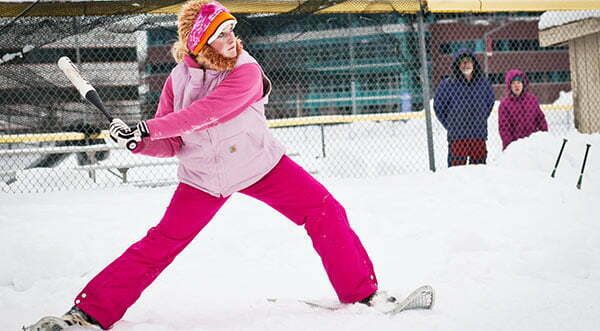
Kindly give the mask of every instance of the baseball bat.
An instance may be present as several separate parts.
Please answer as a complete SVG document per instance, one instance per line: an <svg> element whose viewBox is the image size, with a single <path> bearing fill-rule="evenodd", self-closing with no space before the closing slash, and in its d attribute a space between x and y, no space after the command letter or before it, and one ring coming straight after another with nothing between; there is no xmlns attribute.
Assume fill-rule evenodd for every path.
<svg viewBox="0 0 600 331"><path fill-rule="evenodd" d="M553 170L551 174L551 178L554 178L555 176L556 171L560 161L566 142L567 144L567 140L568 139L564 138L563 139L562 145L560 150Z"/></svg>
<svg viewBox="0 0 600 331"><path fill-rule="evenodd" d="M582 180L586 163L587 158L589 150L591 146L591 144L586 144L586 149L582 166L579 178L578 177L578 181L576 185L577 189L581 189Z"/></svg>
<svg viewBox="0 0 600 331"><path fill-rule="evenodd" d="M89 82L82 77L77 68L72 62L69 57L63 56L58 61L58 66L76 88L83 98L84 98L102 112L103 115L107 118L109 122L112 122L113 117L105 107L96 90ZM134 150L137 146L137 142L131 141L126 147L130 150Z"/></svg>
<svg viewBox="0 0 600 331"><path fill-rule="evenodd" d="M85 99L92 104L102 112L109 121L113 121L113 117L105 107L98 94L94 87L86 80L82 77L77 68L68 57L64 56L58 60L58 66L63 72L66 76L76 88L81 95Z"/></svg>

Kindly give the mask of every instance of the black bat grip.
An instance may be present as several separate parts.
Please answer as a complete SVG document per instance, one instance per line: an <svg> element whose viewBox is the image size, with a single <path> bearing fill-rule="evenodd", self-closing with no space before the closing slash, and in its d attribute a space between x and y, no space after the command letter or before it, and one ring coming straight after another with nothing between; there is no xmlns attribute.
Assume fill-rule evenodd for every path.
<svg viewBox="0 0 600 331"><path fill-rule="evenodd" d="M583 162L581 169L581 170L582 175L585 169L587 159L589 150L591 146L591 144L586 144L586 149Z"/></svg>
<svg viewBox="0 0 600 331"><path fill-rule="evenodd" d="M99 109L108 120L108 121L112 123L113 117L109 112L104 106L96 90L91 90L86 93L85 98L87 100L92 104Z"/></svg>
<svg viewBox="0 0 600 331"><path fill-rule="evenodd" d="M563 138L563 140L561 148L555 164L555 168L557 167L560 161L565 145L567 141L567 139Z"/></svg>
<svg viewBox="0 0 600 331"><path fill-rule="evenodd" d="M86 93L85 98L87 100L99 109L104 115L108 120L110 122L112 122L114 118L104 106L96 90L91 90ZM127 143L126 148L131 151L135 150L138 146L138 142L134 141L131 141Z"/></svg>
<svg viewBox="0 0 600 331"><path fill-rule="evenodd" d="M85 98L91 103L99 109L108 120L110 122L112 122L114 118L104 106L96 90L91 90L86 93ZM138 144L136 141L129 141L126 146L128 150L132 151L136 149Z"/></svg>
<svg viewBox="0 0 600 331"><path fill-rule="evenodd" d="M565 145L568 139L564 138L563 139L562 145L560 150L556 161L555 164L554 168L551 174L551 177L554 178L555 176L556 170L560 161Z"/></svg>

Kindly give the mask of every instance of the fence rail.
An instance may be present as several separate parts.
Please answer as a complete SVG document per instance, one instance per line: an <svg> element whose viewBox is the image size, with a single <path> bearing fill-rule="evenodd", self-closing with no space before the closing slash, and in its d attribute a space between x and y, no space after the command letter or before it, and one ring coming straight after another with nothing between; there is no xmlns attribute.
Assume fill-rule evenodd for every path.
<svg viewBox="0 0 600 331"><path fill-rule="evenodd" d="M269 128L278 128L317 125L324 125L363 122L396 121L401 120L424 119L424 110L419 112L401 113L388 113L372 114L350 115L330 115L303 117L277 119L267 120ZM83 133L73 132L45 133L4 135L0 135L0 144L18 144L48 142L71 141L79 141L87 139L108 139L108 132L104 129L100 134L87 135ZM541 105L541 109L545 112L555 111L568 112L574 111L572 105ZM0 149L0 156L4 154ZM492 110L497 112L497 107ZM24 152L30 149L23 149Z"/></svg>

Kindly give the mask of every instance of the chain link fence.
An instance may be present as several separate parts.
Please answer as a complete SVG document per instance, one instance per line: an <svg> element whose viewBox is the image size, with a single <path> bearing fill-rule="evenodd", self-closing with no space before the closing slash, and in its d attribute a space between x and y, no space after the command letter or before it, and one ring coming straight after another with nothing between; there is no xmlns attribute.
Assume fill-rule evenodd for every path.
<svg viewBox="0 0 600 331"><path fill-rule="evenodd" d="M331 177L359 177L382 176L441 169L453 164L481 162L480 145L469 146L475 140L487 141L487 161L499 157L507 140L542 129L540 117L546 120L548 133L560 136L576 129L585 133L600 132L599 50L600 30L592 31L587 23L600 21L594 14L566 13L421 14L413 11L376 13L364 12L316 14L317 7L280 14L235 14L239 21L236 31L248 52L256 58L274 84L266 114L275 136L287 147L287 153L315 175ZM83 101L55 64L60 56L69 56L98 92L112 113L130 124L153 117L164 81L175 64L169 50L176 37L176 15L150 14L137 7L136 12L118 12L113 15L91 16L29 17L25 15L0 20L0 187L6 192L45 192L54 190L133 185L153 186L176 183L177 159L154 159L119 149L105 135L108 124L98 111ZM537 105L513 95L500 107L503 97L512 95L505 74L512 69L522 70L517 79L536 99L542 112L536 113ZM466 79L462 69L465 51L473 66L472 80ZM475 148L474 155L465 152Z"/></svg>

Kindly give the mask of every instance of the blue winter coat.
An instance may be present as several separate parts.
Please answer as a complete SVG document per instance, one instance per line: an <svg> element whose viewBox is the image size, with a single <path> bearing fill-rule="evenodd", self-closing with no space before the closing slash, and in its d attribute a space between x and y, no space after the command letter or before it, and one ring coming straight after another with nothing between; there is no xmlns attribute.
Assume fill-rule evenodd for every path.
<svg viewBox="0 0 600 331"><path fill-rule="evenodd" d="M454 55L454 59L451 67L452 73L450 76L442 80L436 91L434 103L434 110L437 117L447 131L447 139L450 141L461 139L483 139L487 140L487 120L494 105L495 97L490 83L483 75L479 64L472 52L466 50L462 50ZM459 61L465 54L472 58L474 64L473 77L471 81L467 81L464 77L459 68Z"/></svg>

